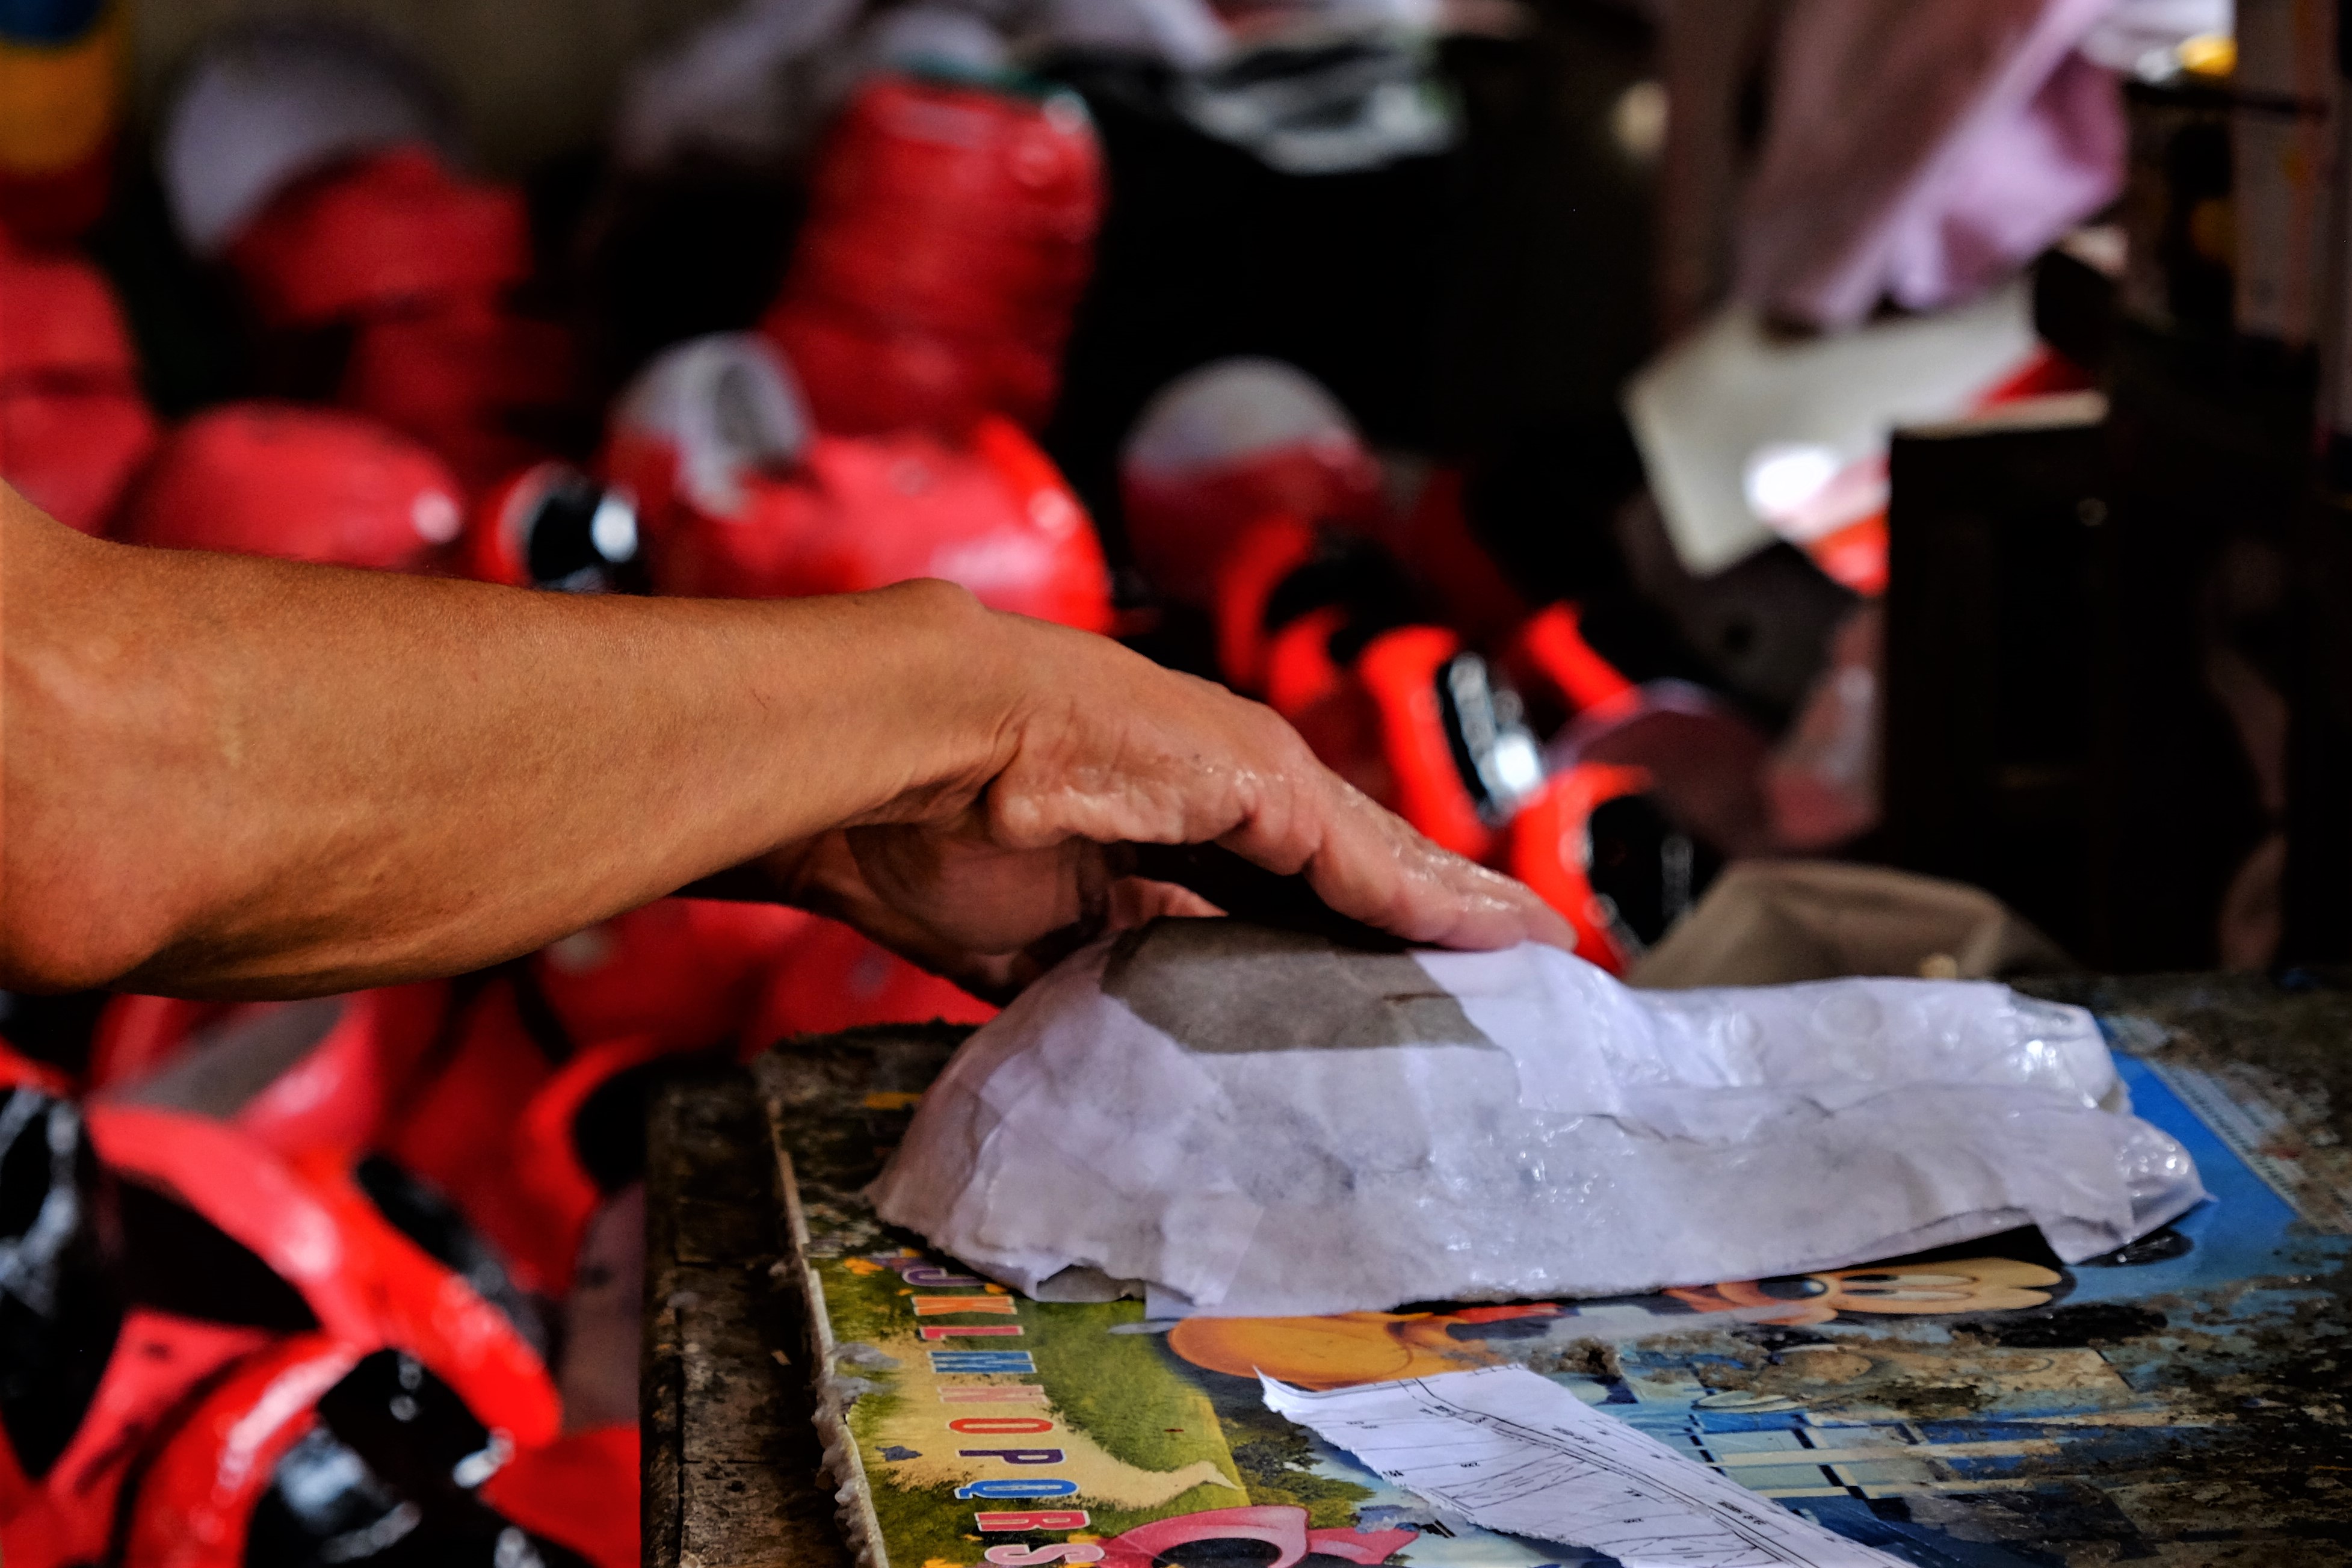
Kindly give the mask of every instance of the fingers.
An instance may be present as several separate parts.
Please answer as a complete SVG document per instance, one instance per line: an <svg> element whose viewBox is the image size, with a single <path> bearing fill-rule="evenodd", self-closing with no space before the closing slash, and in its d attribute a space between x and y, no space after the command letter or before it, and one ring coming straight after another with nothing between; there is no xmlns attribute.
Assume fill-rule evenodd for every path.
<svg viewBox="0 0 2352 1568"><path fill-rule="evenodd" d="M1573 951L1575 937L1568 922L1524 885L1443 849L1315 763L1285 775L1291 795L1223 839L1226 846L1274 869L1297 868L1322 900L1339 912L1414 942L1467 950L1497 949L1530 940Z"/></svg>
<svg viewBox="0 0 2352 1568"><path fill-rule="evenodd" d="M1006 631L1016 641L1024 695L992 776L950 818L853 828L849 840L872 889L946 945L993 954L1032 948L1045 933L1104 930L1114 878L1101 845L1217 843L1280 875L1299 874L1333 910L1413 942L1471 949L1503 948L1528 939L1572 949L1570 926L1524 886L1442 850L1329 771L1279 715L1207 682L1169 671L1107 641L1021 623Z"/></svg>

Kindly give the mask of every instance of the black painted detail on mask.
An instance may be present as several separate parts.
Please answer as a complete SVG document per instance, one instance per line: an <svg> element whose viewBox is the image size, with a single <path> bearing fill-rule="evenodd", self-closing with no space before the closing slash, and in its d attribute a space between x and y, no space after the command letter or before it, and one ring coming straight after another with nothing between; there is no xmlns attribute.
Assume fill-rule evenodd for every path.
<svg viewBox="0 0 2352 1568"><path fill-rule="evenodd" d="M121 1266L125 1292L131 1301L178 1316L293 1332L314 1331L320 1323L302 1295L254 1253L201 1215L163 1193L125 1179L112 1184L112 1197L121 1233Z"/></svg>
<svg viewBox="0 0 2352 1568"><path fill-rule="evenodd" d="M486 1300L499 1310L532 1349L544 1358L551 1345L547 1312L540 1301L516 1283L504 1255L436 1187L383 1155L370 1155L353 1172L358 1184L392 1226L472 1287Z"/></svg>
<svg viewBox="0 0 2352 1568"><path fill-rule="evenodd" d="M477 1489L504 1462L504 1438L485 1427L450 1387L413 1357L387 1349L365 1357L317 1403L319 1424L281 1458L249 1521L244 1559L247 1568L330 1568L361 1563L374 1568L588 1568L575 1552L521 1530L479 1500Z"/></svg>
<svg viewBox="0 0 2352 1568"><path fill-rule="evenodd" d="M72 1104L26 1086L0 1091L0 1424L24 1473L36 1479L46 1474L68 1446L89 1409L120 1331L123 1308L119 1289L107 1270L96 1220L100 1176L83 1124Z"/></svg>

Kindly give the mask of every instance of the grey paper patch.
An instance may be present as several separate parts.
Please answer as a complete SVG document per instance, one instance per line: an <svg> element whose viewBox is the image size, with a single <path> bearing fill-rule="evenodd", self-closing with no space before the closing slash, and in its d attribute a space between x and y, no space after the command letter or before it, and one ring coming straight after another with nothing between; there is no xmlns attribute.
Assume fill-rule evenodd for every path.
<svg viewBox="0 0 2352 1568"><path fill-rule="evenodd" d="M1140 1281L1115 1279L1090 1266L1073 1263L1038 1283L1030 1293L1034 1300L1050 1302L1099 1304L1128 1299L1143 1299L1147 1287Z"/></svg>
<svg viewBox="0 0 2352 1568"><path fill-rule="evenodd" d="M1498 1049L1466 1016L1458 1002L1408 954L1367 952L1339 946L1321 937L1221 919L1160 919L1120 939L1106 960L1101 989L1193 1053L1218 1054L1448 1045Z"/></svg>

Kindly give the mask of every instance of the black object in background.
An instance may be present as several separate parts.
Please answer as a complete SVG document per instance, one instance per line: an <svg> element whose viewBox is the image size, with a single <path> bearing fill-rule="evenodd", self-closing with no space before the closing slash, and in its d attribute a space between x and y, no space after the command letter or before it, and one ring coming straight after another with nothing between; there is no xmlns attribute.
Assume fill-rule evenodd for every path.
<svg viewBox="0 0 2352 1568"><path fill-rule="evenodd" d="M417 1361L395 1350L380 1350L364 1358L318 1402L319 1425L279 1459L251 1518L244 1560L248 1568L324 1568L330 1564L367 1563L378 1568L588 1568L578 1554L514 1526L480 1500L476 1490L505 1460L504 1439L486 1429L453 1390Z"/></svg>
<svg viewBox="0 0 2352 1568"><path fill-rule="evenodd" d="M2253 736L2266 722L2229 691L2252 679L2267 690L2255 706L2280 704L2294 690L2284 648L2288 540L2309 480L2315 368L2309 356L2283 358L2273 344L2162 331L2118 321L2110 379L2110 531L2103 542L2107 613L2101 627L2103 792L2094 826L2101 837L2112 968L2139 970L2209 967L2224 959L2218 942L2222 902L2256 845L2277 827L2286 766L2280 742Z"/></svg>
<svg viewBox="0 0 2352 1568"><path fill-rule="evenodd" d="M2352 959L2352 498L2336 489L2341 479L2333 477L2298 518L2291 551L2295 689L2289 738L2288 848L2284 879L2280 963L2293 964L2341 963Z"/></svg>
<svg viewBox="0 0 2352 1568"><path fill-rule="evenodd" d="M1164 68L1124 61L1066 61L1056 73L1085 95L1107 154L1109 196L1096 248L1095 271L1065 358L1062 393L1045 442L1101 525L1115 560L1126 559L1116 471L1119 448L1146 401L1174 377L1202 363L1234 355L1262 355L1293 363L1328 386L1376 442L1426 448L1435 429L1428 391L1435 376L1435 323L1452 227L1447 160L1419 156L1361 173L1297 176L1278 173L1242 149L1197 132L1167 107L1171 76Z"/></svg>
<svg viewBox="0 0 2352 1568"><path fill-rule="evenodd" d="M2291 542L2294 706L2289 737L2287 854L2284 878L2280 962L2294 964L2341 963L2352 958L2352 382L2345 368L2352 365L2352 300L2344 285L2352 275L2352 204L2340 133L2330 216L2335 236L2318 294L2334 304L2323 316L2321 359L2330 369L2316 422L2322 456L2312 494L2297 516ZM2338 103L2352 88L2352 0L2339 0L2336 33Z"/></svg>
<svg viewBox="0 0 2352 1568"><path fill-rule="evenodd" d="M2201 330L2168 329L2125 318L2113 327L2106 419L2024 425L1994 419L1897 435L1894 448L1887 638L1886 846L1896 865L1983 885L2093 966L2126 972L2197 969L2254 962L2270 885L2256 851L2279 826L2286 761L2274 720L2294 688L2284 597L2286 542L2307 468L2310 368Z"/></svg>
<svg viewBox="0 0 2352 1568"><path fill-rule="evenodd" d="M1886 601L1884 849L1896 866L1979 885L2004 900L2079 957L2104 956L2092 839L2096 746L2095 537L2107 523L2102 429L2079 421L2030 429L1965 426L1897 434L1891 448L1890 581Z"/></svg>
<svg viewBox="0 0 2352 1568"><path fill-rule="evenodd" d="M93 989L68 993L44 994L0 991L0 1038L20 1053L62 1070L77 1079L87 1070L99 1019L112 993Z"/></svg>
<svg viewBox="0 0 2352 1568"><path fill-rule="evenodd" d="M1103 140L1110 190L1092 279L1066 357L1063 392L1045 444L1099 521L1115 562L1126 558L1116 469L1119 447L1148 398L1181 373L1224 356L1262 355L1292 363L1330 388L1375 445L1410 448L1482 470L1548 464L1568 506L1535 516L1506 507L1491 528L1474 512L1474 525L1507 555L1523 540L1546 576L1588 572L1587 546L1614 566L1605 518L1632 485L1614 406L1619 386L1655 346L1650 311L1651 169L1613 131L1621 99L1653 69L1648 27L1623 11L1589 0L1556 0L1526 38L1453 40L1439 54L1436 76L1459 102L1462 135L1454 150L1352 173L1290 175L1192 127L1171 108L1168 71L1128 61L1067 58L1046 68L1085 96ZM1549 581L1528 584L1539 597L1561 591Z"/></svg>
<svg viewBox="0 0 2352 1568"><path fill-rule="evenodd" d="M2081 258L2056 247L2039 257L2032 270L2033 323L2037 337L2095 377L2104 373L2109 362L2118 289L2116 279Z"/></svg>
<svg viewBox="0 0 2352 1568"><path fill-rule="evenodd" d="M120 298L134 344L142 387L159 416L168 420L256 390L256 370L241 324L243 308L225 269L206 266L185 249L173 225L146 137L125 137L120 153L112 195L105 214L84 241L90 258L107 275Z"/></svg>
<svg viewBox="0 0 2352 1568"><path fill-rule="evenodd" d="M0 1090L0 1269L9 1287L0 1297L0 1430L16 1463L29 1479L43 1478L65 1450L94 1400L120 1330L124 1305L121 1289L105 1264L97 1210L100 1175L85 1129L72 1105L28 1086Z"/></svg>
<svg viewBox="0 0 2352 1568"><path fill-rule="evenodd" d="M805 210L805 193L785 172L752 170L723 163L689 161L652 179L618 175L576 218L552 197L546 203L551 247L569 219L578 224L573 239L580 272L575 287L589 360L606 393L618 388L652 356L669 345L706 332L751 329L775 296Z"/></svg>

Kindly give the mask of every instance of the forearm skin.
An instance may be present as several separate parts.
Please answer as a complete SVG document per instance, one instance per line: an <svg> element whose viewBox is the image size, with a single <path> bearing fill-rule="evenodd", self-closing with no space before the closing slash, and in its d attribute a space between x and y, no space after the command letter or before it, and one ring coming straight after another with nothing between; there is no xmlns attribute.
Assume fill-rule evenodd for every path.
<svg viewBox="0 0 2352 1568"><path fill-rule="evenodd" d="M1005 743L1005 687L992 661L991 616L960 590L935 583L835 599L766 604L590 598L104 543L63 530L0 486L0 987L34 990L106 984L191 995L268 996L339 991L491 963L760 855L790 862L789 847L838 825L953 807L987 781Z"/></svg>

